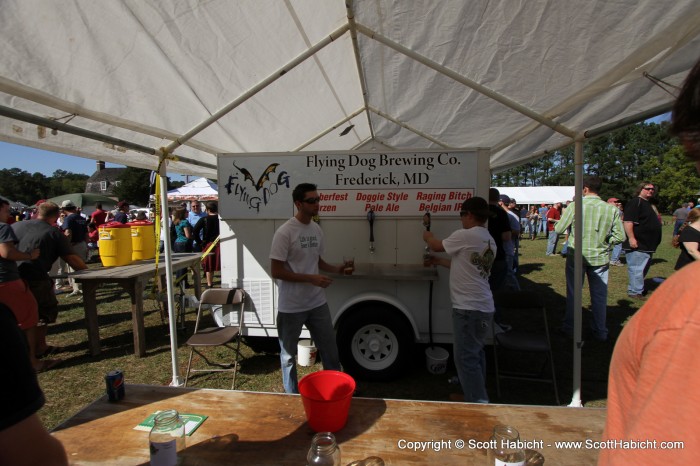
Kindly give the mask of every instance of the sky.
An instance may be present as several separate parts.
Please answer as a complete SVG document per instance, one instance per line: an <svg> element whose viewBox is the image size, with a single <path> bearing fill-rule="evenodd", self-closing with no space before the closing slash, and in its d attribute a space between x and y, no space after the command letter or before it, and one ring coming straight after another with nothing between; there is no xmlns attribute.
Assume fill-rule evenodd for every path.
<svg viewBox="0 0 700 466"><path fill-rule="evenodd" d="M56 170L64 170L70 172L82 174L91 175L96 171L96 162L95 160L37 149L30 147L0 142L0 169L18 168L31 173L39 172L47 176L51 176ZM185 181L185 176L172 173L167 173L172 181ZM107 168L125 167L122 165L106 163ZM191 182L194 177L190 177Z"/></svg>
<svg viewBox="0 0 700 466"><path fill-rule="evenodd" d="M51 176L55 171L60 169L75 173L91 175L95 172L96 168L95 160L72 156L8 143L0 142L0 169L7 168L19 168L30 173L40 172L47 176ZM664 114L647 121L657 123L670 119L670 114ZM187 181L184 175L169 174L170 178L173 181ZM105 167L124 167L121 165L107 163Z"/></svg>

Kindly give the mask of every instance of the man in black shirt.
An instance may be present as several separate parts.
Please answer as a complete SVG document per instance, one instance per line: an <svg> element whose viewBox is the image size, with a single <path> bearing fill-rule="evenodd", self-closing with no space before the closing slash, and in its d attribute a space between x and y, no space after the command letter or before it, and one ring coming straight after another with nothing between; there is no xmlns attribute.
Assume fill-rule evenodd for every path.
<svg viewBox="0 0 700 466"><path fill-rule="evenodd" d="M626 203L624 213L624 228L628 238L623 244L628 270L628 288L627 292L630 298L645 300L644 280L650 266L652 256L661 241L661 223L656 212L650 202L655 192L655 186L647 181L638 185L637 196Z"/></svg>

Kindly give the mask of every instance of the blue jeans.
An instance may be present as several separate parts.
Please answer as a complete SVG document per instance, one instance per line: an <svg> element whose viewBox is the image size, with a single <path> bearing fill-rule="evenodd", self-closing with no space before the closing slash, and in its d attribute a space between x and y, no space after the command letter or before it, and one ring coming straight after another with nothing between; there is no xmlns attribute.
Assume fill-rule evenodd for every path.
<svg viewBox="0 0 700 466"><path fill-rule="evenodd" d="M559 235L554 231L550 231L549 233L546 254L549 255L555 254L557 244Z"/></svg>
<svg viewBox="0 0 700 466"><path fill-rule="evenodd" d="M591 324L591 328L596 339L603 341L607 339L608 333L606 324L608 281L609 264L598 266L588 266L584 264L583 269L583 273L581 285L583 285L583 278L588 276L589 287L591 298L591 309L593 317ZM565 332L569 333L573 332L574 324L574 255L572 249L572 254L567 255L566 264L566 283L567 289L565 318L562 323L562 328Z"/></svg>
<svg viewBox="0 0 700 466"><path fill-rule="evenodd" d="M515 265L514 263L516 258L515 256L510 256L506 254L506 275L504 283L504 287L513 290L519 291L520 287L516 276Z"/></svg>
<svg viewBox="0 0 700 466"><path fill-rule="evenodd" d="M328 305L325 304L314 309L297 313L291 313L277 312L277 325L280 348L280 357L284 389L286 393L299 393L296 362L297 347L302 328L305 324L311 335L311 338L318 350L325 370L341 370L335 335Z"/></svg>
<svg viewBox="0 0 700 466"><path fill-rule="evenodd" d="M678 235L678 232L680 228L685 222L684 220L676 220L674 224L673 235L674 236Z"/></svg>
<svg viewBox="0 0 700 466"><path fill-rule="evenodd" d="M611 262L618 262L620 258L622 250L622 243L619 243L614 246L613 247L611 257Z"/></svg>
<svg viewBox="0 0 700 466"><path fill-rule="evenodd" d="M628 287L627 291L628 295L639 295L644 293L644 279L650 267L653 253L649 252L644 252L636 250L625 250L628 273Z"/></svg>
<svg viewBox="0 0 700 466"><path fill-rule="evenodd" d="M454 342L453 348L455 365L466 402L489 403L485 382L486 378L486 362L484 348L484 342L492 324L493 318L493 313L470 310L453 309L452 316L453 320Z"/></svg>

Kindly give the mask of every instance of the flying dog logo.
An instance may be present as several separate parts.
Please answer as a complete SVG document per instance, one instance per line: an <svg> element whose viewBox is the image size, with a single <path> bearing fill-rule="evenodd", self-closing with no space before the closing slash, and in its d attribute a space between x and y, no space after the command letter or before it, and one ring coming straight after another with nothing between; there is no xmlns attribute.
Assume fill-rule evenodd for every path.
<svg viewBox="0 0 700 466"><path fill-rule="evenodd" d="M276 169L279 165L279 163L273 163L268 166L260 177L256 183L255 179L247 169L238 167L234 161L233 163L234 167L239 170L239 172L243 174L245 180L250 180L256 190L256 191L260 191L265 182L270 180L270 174L275 172Z"/></svg>
<svg viewBox="0 0 700 466"><path fill-rule="evenodd" d="M226 186L227 194L235 196L239 202L244 203L248 208L259 212L261 207L267 205L275 194L279 192L280 187L290 188L290 182L288 173L284 170L279 172L275 181L272 180L272 174L276 173L279 163L271 163L267 167L256 181L250 171L246 168L237 166L234 160L233 165L240 174L230 175ZM250 182L255 191L244 185L248 180ZM240 175L243 177L242 182Z"/></svg>

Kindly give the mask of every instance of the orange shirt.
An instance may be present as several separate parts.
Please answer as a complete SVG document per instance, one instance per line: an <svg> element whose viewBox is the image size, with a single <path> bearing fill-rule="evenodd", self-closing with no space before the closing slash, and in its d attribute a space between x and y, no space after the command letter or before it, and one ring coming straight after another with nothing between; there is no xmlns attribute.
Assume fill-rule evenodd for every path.
<svg viewBox="0 0 700 466"><path fill-rule="evenodd" d="M695 285L700 274L700 261L677 271L653 293L648 301L626 325L616 344L610 365L606 425L602 440L632 440L645 442L646 448L629 448L601 449L598 465L685 465L697 463L700 452L700 357L695 351L700 347L700 289ZM662 449L661 443L670 441L683 442L683 448ZM657 448L650 448L655 440Z"/></svg>

